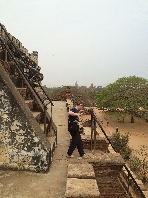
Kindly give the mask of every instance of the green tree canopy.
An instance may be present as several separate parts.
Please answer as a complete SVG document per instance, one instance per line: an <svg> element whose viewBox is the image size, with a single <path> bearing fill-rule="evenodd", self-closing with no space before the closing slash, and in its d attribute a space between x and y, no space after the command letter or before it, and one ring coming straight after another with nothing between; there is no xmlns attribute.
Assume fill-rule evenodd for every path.
<svg viewBox="0 0 148 198"><path fill-rule="evenodd" d="M117 110L115 109L120 108L127 112L131 114L131 122L134 122L134 114L141 108L147 110L148 110L148 80L143 78L134 76L129 76L131 77L126 77L120 78L115 82L111 84L108 85L105 90L102 91L97 94L96 99L97 106L100 108L104 107L113 110Z"/></svg>

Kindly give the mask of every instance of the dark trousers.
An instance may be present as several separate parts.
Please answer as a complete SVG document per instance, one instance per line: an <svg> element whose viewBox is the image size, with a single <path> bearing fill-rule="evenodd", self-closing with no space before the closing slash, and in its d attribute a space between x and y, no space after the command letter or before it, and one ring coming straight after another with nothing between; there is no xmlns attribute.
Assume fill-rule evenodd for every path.
<svg viewBox="0 0 148 198"><path fill-rule="evenodd" d="M85 154L83 149L83 145L80 133L79 134L79 130L75 130L77 131L70 132L70 133L72 137L72 139L67 153L70 157L77 146L78 151L80 155L81 158L84 154Z"/></svg>

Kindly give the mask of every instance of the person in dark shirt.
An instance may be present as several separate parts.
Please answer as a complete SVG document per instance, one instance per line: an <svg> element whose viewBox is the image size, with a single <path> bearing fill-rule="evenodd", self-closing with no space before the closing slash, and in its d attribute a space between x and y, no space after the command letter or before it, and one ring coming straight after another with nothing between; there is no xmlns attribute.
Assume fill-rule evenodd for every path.
<svg viewBox="0 0 148 198"><path fill-rule="evenodd" d="M81 158L87 158L83 149L83 145L79 129L79 122L78 124L80 116L79 111L80 110L84 108L84 105L81 103L77 103L76 106L71 109L70 110L68 113L69 117L68 122L68 131L70 132L72 139L68 150L67 155L66 157L70 158L75 157L72 154L76 147L77 147L79 154Z"/></svg>

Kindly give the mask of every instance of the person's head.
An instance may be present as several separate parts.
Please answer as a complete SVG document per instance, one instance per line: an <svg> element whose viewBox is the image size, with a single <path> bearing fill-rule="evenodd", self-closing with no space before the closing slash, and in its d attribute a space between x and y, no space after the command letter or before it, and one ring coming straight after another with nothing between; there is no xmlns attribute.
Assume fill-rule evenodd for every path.
<svg viewBox="0 0 148 198"><path fill-rule="evenodd" d="M84 108L84 104L81 102L77 102L76 105L77 109L80 110Z"/></svg>

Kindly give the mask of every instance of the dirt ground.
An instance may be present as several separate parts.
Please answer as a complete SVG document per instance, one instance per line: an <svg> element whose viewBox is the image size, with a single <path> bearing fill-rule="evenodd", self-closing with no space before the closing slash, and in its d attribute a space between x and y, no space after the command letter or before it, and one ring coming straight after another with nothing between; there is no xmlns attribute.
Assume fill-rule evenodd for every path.
<svg viewBox="0 0 148 198"><path fill-rule="evenodd" d="M136 117L134 117L134 121L136 122L132 123L130 121L130 116L125 118L124 122L117 122L113 116L106 113L101 110L94 108L94 112L96 116L100 122L104 130L108 136L112 136L112 134L116 132L116 127L118 127L118 132L122 135L127 135L128 133L129 139L129 146L132 150L132 154L138 156L141 160L144 159L145 156L147 156L146 159L148 162L148 122L140 118ZM81 118L82 122L86 121L91 119L91 116L89 115L82 115ZM100 135L102 133L100 128L97 125L97 131ZM140 150L143 149L143 153L140 153ZM108 121L108 125L107 123ZM145 150L144 148L145 146Z"/></svg>
<svg viewBox="0 0 148 198"><path fill-rule="evenodd" d="M125 117L124 123L122 122L116 122L113 116L110 116L104 113L101 112L103 111L95 110L97 118L98 117L102 122L103 120L103 127L107 134L110 136L116 131L116 127L118 127L118 130L122 136L128 134L129 136L129 146L133 151L134 154L138 156L142 159L143 156L140 154L139 156L138 151L144 146L146 147L147 145L147 151L145 148L145 150L148 154L148 123L144 120L140 118L136 117L135 118L135 122L133 123L130 122L130 117L126 118ZM108 127L107 125L107 121L109 122ZM148 161L148 157L147 155L147 159Z"/></svg>
<svg viewBox="0 0 148 198"><path fill-rule="evenodd" d="M118 127L118 130L122 136L128 134L129 136L129 142L128 144L129 146L132 150L132 156L137 156L140 160L144 160L144 157L147 162L148 162L148 123L144 120L140 118L136 117L134 118L136 122L132 123L130 121L130 117L125 118L124 123L115 121L115 118L112 116L102 112L102 111L95 109L95 113L99 120L103 122L102 123L103 128L109 137L110 136L116 132L116 127ZM146 187L148 188L148 186L146 183ZM109 122L108 124L107 126L107 122Z"/></svg>

